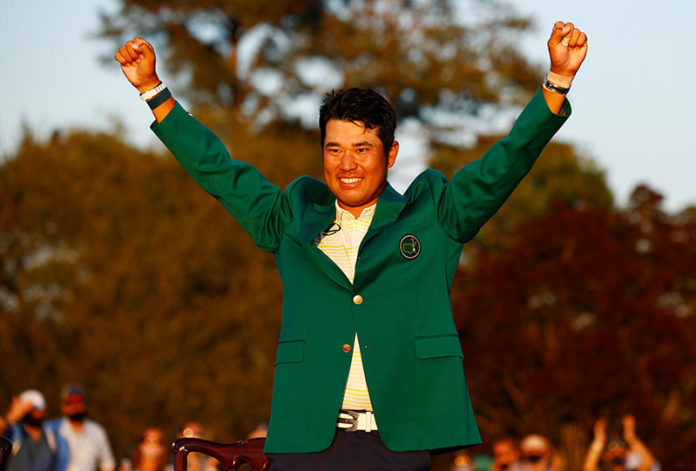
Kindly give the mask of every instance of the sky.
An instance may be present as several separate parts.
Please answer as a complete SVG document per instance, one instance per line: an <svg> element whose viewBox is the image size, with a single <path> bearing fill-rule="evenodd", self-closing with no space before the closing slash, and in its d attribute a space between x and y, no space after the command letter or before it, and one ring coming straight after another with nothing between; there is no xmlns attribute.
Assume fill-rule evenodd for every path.
<svg viewBox="0 0 696 471"><path fill-rule="evenodd" d="M588 57L574 81L569 97L574 113L555 138L575 144L582 155L592 158L598 167L606 172L607 180L619 206L625 206L635 185L644 183L665 196L664 208L672 212L696 203L696 185L692 182L696 171L696 152L690 142L694 138L696 121L690 111L696 108L696 64L692 47L696 42L696 0L630 1L586 0L581 2L526 0L509 1L517 12L530 17L537 28L521 40L521 47L531 59L540 64L548 64L546 42L555 20L571 21L588 35L589 45ZM128 142L141 147L158 145L150 131L151 112L139 99L137 91L125 81L116 62L98 60L113 55L110 44L93 37L99 28L98 11L116 11L116 0L0 0L0 55L3 59L0 77L0 155L10 155L16 147L26 125L38 138L45 138L55 129L79 128L109 130L121 122ZM424 152L415 143L401 137L403 168L408 165L409 156Z"/></svg>

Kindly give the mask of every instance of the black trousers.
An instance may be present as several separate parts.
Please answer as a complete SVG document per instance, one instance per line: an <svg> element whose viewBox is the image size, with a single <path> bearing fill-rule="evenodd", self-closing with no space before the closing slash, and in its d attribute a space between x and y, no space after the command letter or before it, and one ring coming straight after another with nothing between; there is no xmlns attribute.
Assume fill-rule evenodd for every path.
<svg viewBox="0 0 696 471"><path fill-rule="evenodd" d="M334 441L330 447L322 452L312 453L284 453L268 454L271 464L270 471L353 471L429 471L431 464L430 451L400 452L394 452L385 447L381 440L378 431L367 432L361 431L348 432L337 430Z"/></svg>

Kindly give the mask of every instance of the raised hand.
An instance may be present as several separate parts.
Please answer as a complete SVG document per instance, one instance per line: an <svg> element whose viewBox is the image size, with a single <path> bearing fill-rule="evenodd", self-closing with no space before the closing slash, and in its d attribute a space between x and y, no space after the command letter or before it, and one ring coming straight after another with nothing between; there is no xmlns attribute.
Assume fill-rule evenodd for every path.
<svg viewBox="0 0 696 471"><path fill-rule="evenodd" d="M630 444L636 439L635 424L635 416L628 414L622 417L622 424L623 436L625 441Z"/></svg>
<svg viewBox="0 0 696 471"><path fill-rule="evenodd" d="M595 421L594 428L594 440L603 444L606 443L606 427L607 423L605 418L599 418Z"/></svg>
<svg viewBox="0 0 696 471"><path fill-rule="evenodd" d="M132 40L125 43L114 56L115 60L120 63L122 71L131 84L139 90L141 94L157 86L160 82L155 70L156 57L152 45L140 37L137 37Z"/></svg>
<svg viewBox="0 0 696 471"><path fill-rule="evenodd" d="M32 402L28 400L21 400L19 397L15 396L12 400L10 407L6 415L7 420L12 423L18 422L28 413L32 411L34 407Z"/></svg>
<svg viewBox="0 0 696 471"><path fill-rule="evenodd" d="M569 76L574 76L585 58L587 53L588 46L586 34L574 27L573 23L566 23L559 21L554 24L550 38L547 43L551 62L550 71L560 75Z"/></svg>

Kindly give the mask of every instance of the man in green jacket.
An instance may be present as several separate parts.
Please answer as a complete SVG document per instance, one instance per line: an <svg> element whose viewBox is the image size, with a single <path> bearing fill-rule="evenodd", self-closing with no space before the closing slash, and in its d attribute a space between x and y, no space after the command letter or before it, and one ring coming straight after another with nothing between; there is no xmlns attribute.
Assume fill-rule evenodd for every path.
<svg viewBox="0 0 696 471"><path fill-rule="evenodd" d="M461 348L452 317L448 298L462 248L503 203L571 112L564 97L587 52L587 36L570 23L556 22L548 43L552 67L542 86L519 117L509 135L492 146L482 158L462 168L449 182L438 171L426 170L416 178L402 196L387 183L387 169L393 165L400 146L393 138L397 119L390 103L371 90L349 89L327 94L319 112L325 183L303 175L283 190L270 183L252 165L232 158L216 136L177 104L156 73L153 47L139 37L126 43L115 56L128 80L137 88L152 110L156 121L151 128L192 176L234 216L262 250L274 253L283 284L283 320L277 349L273 399L266 449L274 470L315 469L430 469L430 451L460 447L481 443L463 373Z"/></svg>

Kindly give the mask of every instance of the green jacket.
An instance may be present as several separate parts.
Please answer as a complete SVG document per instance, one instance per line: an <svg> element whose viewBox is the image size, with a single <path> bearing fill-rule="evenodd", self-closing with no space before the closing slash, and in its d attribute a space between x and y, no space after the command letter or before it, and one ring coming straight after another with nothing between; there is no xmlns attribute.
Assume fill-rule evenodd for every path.
<svg viewBox="0 0 696 471"><path fill-rule="evenodd" d="M199 184L214 197L238 220L261 249L274 253L283 284L282 324L277 350L272 407L265 452L319 452L332 444L352 355L341 347L352 344L356 331L361 343L363 364L376 419L383 442L392 451L407 451L457 447L481 443L469 397L462 365L462 350L452 317L449 298L462 247L500 207L571 112L566 104L566 117L550 113L540 90L521 113L509 135L495 144L482 158L465 166L448 182L442 174L430 168L419 175L402 196L388 185L379 198L373 221L360 247L353 285L316 244L317 237L335 217L335 197L324 183L306 176L294 180L283 192L248 163L231 159L220 139L177 105L163 121L151 128ZM362 296L362 302L354 302L356 294Z"/></svg>

